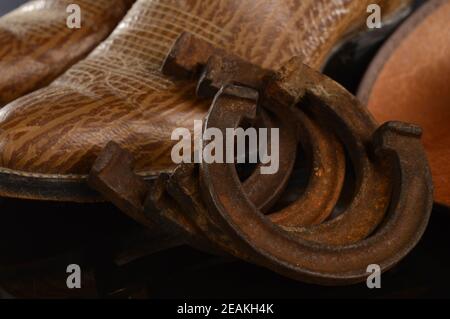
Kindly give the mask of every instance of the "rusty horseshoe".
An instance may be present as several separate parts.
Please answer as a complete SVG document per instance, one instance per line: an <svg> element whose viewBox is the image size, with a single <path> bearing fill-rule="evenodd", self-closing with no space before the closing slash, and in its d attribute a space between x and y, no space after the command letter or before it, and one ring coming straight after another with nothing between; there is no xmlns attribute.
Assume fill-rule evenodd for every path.
<svg viewBox="0 0 450 319"><path fill-rule="evenodd" d="M423 146L420 141L421 129L414 125L398 122L388 122L379 127L370 114L355 98L337 83L303 64L299 58L293 58L278 71L264 70L188 34L183 34L175 44L164 64L163 72L182 78L198 78L197 95L214 100L206 118L205 128L215 128L225 133L226 129L239 127L245 119L255 122L264 118L263 125L279 126L286 129L280 136L280 171L272 176L259 174L258 169L243 183L239 178L234 163L181 164L173 173L160 175L150 186L133 172L132 156L113 143L109 144L96 161L89 178L90 185L130 216L149 227L159 227L179 236L191 245L213 253L225 253L268 268L293 279L327 285L336 285L356 283L367 279L367 265L378 264L384 272L397 264L419 241L427 225L433 201L431 176ZM292 172L297 144L301 145L311 162L307 187L297 200L278 212L268 212L283 191ZM330 215L338 200L343 186L345 170L353 169L355 185L352 197L339 216L329 219ZM345 167L345 149L352 167Z"/></svg>

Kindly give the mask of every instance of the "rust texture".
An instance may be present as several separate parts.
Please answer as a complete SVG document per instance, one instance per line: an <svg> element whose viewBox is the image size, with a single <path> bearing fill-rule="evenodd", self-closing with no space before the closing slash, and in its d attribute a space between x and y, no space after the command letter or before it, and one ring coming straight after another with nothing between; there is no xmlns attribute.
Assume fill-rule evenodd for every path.
<svg viewBox="0 0 450 319"><path fill-rule="evenodd" d="M275 175L260 175L258 169L245 181L240 181L235 164L219 163L181 164L172 175L163 174L150 186L142 182L142 178L134 174L131 155L113 144L107 147L97 161L91 173L90 184L130 216L153 227L157 226L198 248L215 254L227 254L262 266L296 280L328 285L350 284L366 280L368 265L379 264L383 272L397 264L419 241L427 225L433 201L433 190L429 168L420 138L422 133L420 127L400 122L389 122L379 126L357 99L332 80L303 64L300 58L292 58L279 71L262 70L233 55L229 55L188 34L183 34L175 44L166 61L163 72L179 78L198 78L198 96L214 98L204 128L216 128L225 133L226 128L236 128L247 122L257 125L280 127L280 170ZM284 191L296 160L295 153L300 145L308 162L309 175L306 188L290 205L277 211L273 208ZM332 216L343 192L344 179L348 170L353 171L354 189L337 216Z"/></svg>

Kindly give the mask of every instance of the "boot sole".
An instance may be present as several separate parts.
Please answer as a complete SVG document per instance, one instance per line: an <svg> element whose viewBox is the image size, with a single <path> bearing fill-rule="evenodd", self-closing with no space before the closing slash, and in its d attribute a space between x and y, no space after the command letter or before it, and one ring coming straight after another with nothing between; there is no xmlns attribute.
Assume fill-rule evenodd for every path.
<svg viewBox="0 0 450 319"><path fill-rule="evenodd" d="M12 170L4 168L0 168L0 197L50 201L60 201L84 203L92 203L105 201L101 195L96 191L89 187L87 183L88 175L51 174L44 174L34 173ZM150 184L161 172L147 172L138 174L143 176L144 180Z"/></svg>

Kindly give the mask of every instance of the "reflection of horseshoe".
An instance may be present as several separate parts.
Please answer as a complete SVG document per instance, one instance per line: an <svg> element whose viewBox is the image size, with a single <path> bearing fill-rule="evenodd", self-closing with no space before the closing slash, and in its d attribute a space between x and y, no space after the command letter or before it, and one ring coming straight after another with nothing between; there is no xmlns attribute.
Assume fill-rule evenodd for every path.
<svg viewBox="0 0 450 319"><path fill-rule="evenodd" d="M399 123L388 123L375 131L373 122L364 109L359 107L356 100L340 87L296 61L292 61L267 88L271 98L276 97L283 101L296 102L304 93L303 104L307 104L309 99L322 104L319 109L341 127L342 137L350 143L349 151L355 164L358 177L358 188L355 198L334 228L329 226L324 228L325 232L340 234L346 227L351 239L347 241L354 244L335 247L318 245L297 237L309 237L311 233L326 242L329 237L322 237L315 226L309 234L303 231L295 235L289 230L278 228L256 211L254 206L243 194L233 166L224 164L202 164L200 177L202 192L210 210L221 224L224 230L241 245L246 245L246 254L254 257L253 261L266 266L291 277L315 282L326 283L356 282L366 277L366 269L369 264L378 264L385 270L396 264L417 242L425 229L432 205L432 189L427 161L419 139L420 130L411 125ZM247 116L252 114L251 103L235 96L243 97L242 88L228 88L223 91L217 100L223 113L228 104L246 103L248 107ZM392 199L387 219L379 228L371 238L355 243L356 238L363 239L380 223L378 202L386 208L385 199L390 197L386 192L388 176L394 180ZM380 190L381 200L376 200L374 206L367 202L376 211L364 210L357 212L375 223L367 226L358 220L358 216L344 217L356 213L355 208L359 206L363 197L369 200L374 194L366 195L367 187L375 191ZM386 156L386 162L383 166L390 175L385 176L372 167L371 159L365 153L372 140L375 147L375 157ZM218 123L218 113L212 110L207 125L220 125L220 128L239 125L241 115L236 115L233 121L226 123ZM365 230L353 229L355 221ZM353 132L358 132L362 138L352 137ZM353 117L353 123L346 127L347 121ZM345 238L339 238L337 242L346 242ZM296 83L300 78L308 80ZM298 83L304 87L299 91ZM337 113L342 120L334 117ZM229 187L221 188L221 183ZM354 156L362 156L361 160ZM373 180L374 176L381 180ZM373 186L370 182L378 184Z"/></svg>

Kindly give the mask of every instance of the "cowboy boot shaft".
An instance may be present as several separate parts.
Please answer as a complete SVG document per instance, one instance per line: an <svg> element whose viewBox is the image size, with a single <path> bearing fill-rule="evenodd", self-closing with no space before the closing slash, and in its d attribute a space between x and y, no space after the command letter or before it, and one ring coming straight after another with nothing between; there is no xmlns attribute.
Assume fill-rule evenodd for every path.
<svg viewBox="0 0 450 319"><path fill-rule="evenodd" d="M195 98L193 83L178 82L161 74L160 69L163 61L174 41L185 30L213 44L265 68L276 68L292 56L302 56L305 62L317 69L322 66L334 47L351 31L360 29L365 23L367 4L372 1L264 1L260 0L246 1L229 0L225 1L162 1L138 0L112 34L85 59L76 64L48 87L10 103L1 112L0 152L0 173L29 177L34 176L55 180L68 178L83 179L88 172L100 150L112 139L136 155L136 171L148 177L164 171L171 171L175 166L170 156L172 145L171 134L176 127L193 128L193 121L203 119L209 106L209 102ZM385 11L385 17L392 10L402 8L407 1L391 1ZM6 196L14 195L9 191L1 192ZM376 1L382 5L388 2Z"/></svg>

